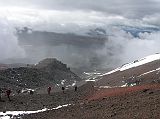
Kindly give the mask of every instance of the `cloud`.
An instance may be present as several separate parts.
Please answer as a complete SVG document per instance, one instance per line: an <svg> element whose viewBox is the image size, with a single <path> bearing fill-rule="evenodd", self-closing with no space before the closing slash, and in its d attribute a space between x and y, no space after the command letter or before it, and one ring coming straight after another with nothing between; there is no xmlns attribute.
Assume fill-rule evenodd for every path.
<svg viewBox="0 0 160 119"><path fill-rule="evenodd" d="M15 26L15 27L19 27L26 26L33 28L31 29L39 30L63 32L71 32L75 31L80 32L84 30L89 27L96 26L103 26L114 23L120 23L126 21L127 19L122 16L116 15L109 15L107 16L100 12L91 11L87 12L83 11L66 11L52 10L40 9L42 10L26 8L16 7L1 7L0 10L0 14L5 17L8 21L12 22Z"/></svg>
<svg viewBox="0 0 160 119"><path fill-rule="evenodd" d="M151 14L153 15L148 15L146 16L142 19L144 23L145 22L146 24L157 25L155 26L160 26L160 21L159 23L160 18L160 14Z"/></svg>
<svg viewBox="0 0 160 119"><path fill-rule="evenodd" d="M46 0L13 0L1 0L0 3L1 6L11 6L27 8L42 9L58 10L63 11L78 11L76 10L85 11L93 11L102 12L105 14L111 14L124 16L128 18L139 18L143 17L147 15L150 15L154 13L159 13L160 7L160 2L157 0L125 0L121 1L115 0L117 1L109 0L100 0L96 1L90 0L82 0L78 1L72 0Z"/></svg>
<svg viewBox="0 0 160 119"><path fill-rule="evenodd" d="M0 60L3 60L9 58L21 58L25 57L25 51L19 46L17 38L14 33L14 29L12 28L11 24L10 24L5 20L7 19L0 18L0 29L1 27L0 32Z"/></svg>
<svg viewBox="0 0 160 119"><path fill-rule="evenodd" d="M114 66L113 63L116 66L131 62L135 60L137 60L149 55L156 54L154 53L159 53L160 49L160 32L155 32L149 33L145 32L143 33L139 33L139 37L136 37L136 38L129 33L126 32L120 29L113 29L115 35L109 37L109 41L107 41L104 47L98 51L98 54L101 54L102 57L103 55L105 59L108 59L103 63L107 65L106 66L110 67L110 65ZM113 55L108 55L111 54Z"/></svg>

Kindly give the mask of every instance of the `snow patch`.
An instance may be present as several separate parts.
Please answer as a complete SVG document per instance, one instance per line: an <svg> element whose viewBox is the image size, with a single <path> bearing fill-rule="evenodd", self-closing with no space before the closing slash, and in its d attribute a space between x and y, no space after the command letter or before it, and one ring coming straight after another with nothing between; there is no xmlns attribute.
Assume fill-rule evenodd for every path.
<svg viewBox="0 0 160 119"><path fill-rule="evenodd" d="M88 80L92 79L90 80L95 79L104 73L99 72L95 70L94 72L84 72L84 73L86 76L87 80Z"/></svg>
<svg viewBox="0 0 160 119"><path fill-rule="evenodd" d="M135 83L131 83L133 84L128 85L128 83L123 84L125 85L117 86L99 86L99 88L112 88L125 87L130 87L138 85Z"/></svg>
<svg viewBox="0 0 160 119"><path fill-rule="evenodd" d="M5 113L1 112L0 113L0 119L11 119L16 116L19 116L27 114L27 115L30 114L36 113L43 112L51 110L55 110L65 107L72 105L70 104L66 104L64 105L60 105L57 107L50 109L45 108L41 110L33 111L6 111Z"/></svg>
<svg viewBox="0 0 160 119"><path fill-rule="evenodd" d="M139 60L135 60L135 61L128 64L122 66L119 70L122 71L135 67L148 63L153 61L160 60L160 54L153 54L155 55L151 55L146 57Z"/></svg>
<svg viewBox="0 0 160 119"><path fill-rule="evenodd" d="M126 83L123 85L119 87L127 87L129 85Z"/></svg>
<svg viewBox="0 0 160 119"><path fill-rule="evenodd" d="M109 72L105 73L101 75L98 76L103 76L111 74L115 72L119 71L119 68L117 68Z"/></svg>
<svg viewBox="0 0 160 119"><path fill-rule="evenodd" d="M159 73L160 69L160 68L157 68L157 69L146 72L138 76L139 77L140 77L153 72L158 71L157 73Z"/></svg>
<svg viewBox="0 0 160 119"><path fill-rule="evenodd" d="M61 83L61 85L65 85L64 84L66 81L67 80L62 80Z"/></svg>
<svg viewBox="0 0 160 119"><path fill-rule="evenodd" d="M75 82L71 85L74 86L76 85L76 81L73 81Z"/></svg>
<svg viewBox="0 0 160 119"><path fill-rule="evenodd" d="M97 80L94 80L88 79L84 81L89 82L92 81L90 82L95 82Z"/></svg>
<svg viewBox="0 0 160 119"><path fill-rule="evenodd" d="M36 91L34 89L30 89L26 88L27 89L22 89L21 93L27 93L31 91L35 92L33 91ZM26 85L26 84L25 83L25 85Z"/></svg>
<svg viewBox="0 0 160 119"><path fill-rule="evenodd" d="M114 87L108 86L101 86L98 88L112 88Z"/></svg>
<svg viewBox="0 0 160 119"><path fill-rule="evenodd" d="M10 116L6 116L4 117L0 117L0 119L11 119Z"/></svg>
<svg viewBox="0 0 160 119"><path fill-rule="evenodd" d="M151 55L143 58L139 60L136 60L130 63L124 64L126 65L122 65L122 66L115 69L111 71L98 76L95 78L99 77L111 74L118 71L125 71L125 70L140 66L144 64L145 64L149 63L153 61L160 60L160 55L158 52L157 54ZM155 70L160 70L160 68L158 69Z"/></svg>
<svg viewBox="0 0 160 119"><path fill-rule="evenodd" d="M130 85L130 87L135 86L138 84L134 83Z"/></svg>

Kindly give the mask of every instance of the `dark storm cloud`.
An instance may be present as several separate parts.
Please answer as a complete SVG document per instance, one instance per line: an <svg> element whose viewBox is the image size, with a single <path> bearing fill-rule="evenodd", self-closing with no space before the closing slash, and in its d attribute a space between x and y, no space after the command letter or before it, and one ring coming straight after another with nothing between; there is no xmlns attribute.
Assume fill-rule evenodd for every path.
<svg viewBox="0 0 160 119"><path fill-rule="evenodd" d="M29 7L43 9L63 10L68 10L66 11L75 10L81 10L88 11L86 10L97 11L102 12L108 14L116 14L131 18L140 18L146 15L154 14L159 12L160 10L160 1L156 0L78 0L80 1L74 0L13 0L0 0L0 5L3 6L16 6Z"/></svg>

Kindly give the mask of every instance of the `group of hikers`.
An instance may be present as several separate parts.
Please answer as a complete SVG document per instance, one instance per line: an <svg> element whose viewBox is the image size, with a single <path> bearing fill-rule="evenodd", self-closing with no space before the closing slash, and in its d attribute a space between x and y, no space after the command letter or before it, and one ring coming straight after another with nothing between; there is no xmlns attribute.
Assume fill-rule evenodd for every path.
<svg viewBox="0 0 160 119"><path fill-rule="evenodd" d="M47 89L48 94L50 95L52 88L49 86ZM61 87L63 94L65 90L65 87L63 85L62 88ZM76 92L78 87L76 85L74 88L75 93Z"/></svg>
<svg viewBox="0 0 160 119"><path fill-rule="evenodd" d="M0 90L0 101L2 101L2 92L3 94L4 92L7 97L9 101L11 101L10 96L12 92L11 89L6 89L5 91L1 89ZM48 96L49 95L51 94L52 87L50 85L47 89ZM65 87L63 85L62 88L61 87L63 94L65 91ZM75 93L76 92L78 87L76 85L74 88ZM28 93L33 94L33 91L32 90ZM19 89L17 93L19 94L21 91Z"/></svg>

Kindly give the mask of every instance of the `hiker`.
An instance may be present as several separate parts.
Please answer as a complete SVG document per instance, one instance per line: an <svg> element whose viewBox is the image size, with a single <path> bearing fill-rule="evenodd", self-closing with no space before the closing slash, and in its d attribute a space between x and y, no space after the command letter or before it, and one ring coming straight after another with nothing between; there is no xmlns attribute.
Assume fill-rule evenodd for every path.
<svg viewBox="0 0 160 119"><path fill-rule="evenodd" d="M33 95L34 93L33 89L32 91L31 89L29 92L30 95Z"/></svg>
<svg viewBox="0 0 160 119"><path fill-rule="evenodd" d="M50 95L51 89L50 85L47 89L48 95Z"/></svg>
<svg viewBox="0 0 160 119"><path fill-rule="evenodd" d="M78 87L76 85L75 88L75 92L76 92Z"/></svg>
<svg viewBox="0 0 160 119"><path fill-rule="evenodd" d="M65 87L63 85L62 90L64 94Z"/></svg>
<svg viewBox="0 0 160 119"><path fill-rule="evenodd" d="M10 97L11 91L9 88L7 91L6 89L6 94L9 100L10 101L11 101Z"/></svg>

